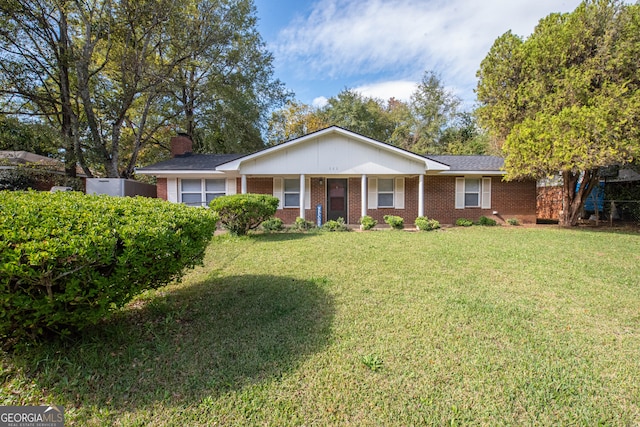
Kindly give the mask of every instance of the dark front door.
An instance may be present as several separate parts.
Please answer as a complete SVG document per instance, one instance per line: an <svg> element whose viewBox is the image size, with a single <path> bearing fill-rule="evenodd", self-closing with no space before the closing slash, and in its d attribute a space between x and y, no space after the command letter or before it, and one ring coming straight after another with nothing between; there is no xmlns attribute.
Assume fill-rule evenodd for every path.
<svg viewBox="0 0 640 427"><path fill-rule="evenodd" d="M340 217L347 222L347 179L327 179L327 220L336 220Z"/></svg>

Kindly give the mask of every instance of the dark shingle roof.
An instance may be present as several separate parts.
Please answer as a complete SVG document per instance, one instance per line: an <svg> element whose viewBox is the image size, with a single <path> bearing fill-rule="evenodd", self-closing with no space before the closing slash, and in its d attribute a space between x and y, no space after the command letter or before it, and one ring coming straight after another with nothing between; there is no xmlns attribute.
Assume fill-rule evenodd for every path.
<svg viewBox="0 0 640 427"><path fill-rule="evenodd" d="M504 158L495 156L471 155L462 156L456 155L425 155L426 158L448 165L451 171L495 171L502 170L504 165Z"/></svg>
<svg viewBox="0 0 640 427"><path fill-rule="evenodd" d="M220 165L237 159L244 156L243 154L188 154L181 156L175 157L171 159L141 168L136 169L139 171L158 170L168 171L181 170L215 170L216 167Z"/></svg>

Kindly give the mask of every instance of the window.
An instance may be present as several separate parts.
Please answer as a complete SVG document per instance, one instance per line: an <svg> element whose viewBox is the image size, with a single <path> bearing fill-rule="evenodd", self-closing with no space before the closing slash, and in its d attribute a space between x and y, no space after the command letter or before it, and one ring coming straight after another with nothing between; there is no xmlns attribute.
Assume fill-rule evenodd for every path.
<svg viewBox="0 0 640 427"><path fill-rule="evenodd" d="M481 179L465 179L465 189L464 198L465 208L474 207L480 207L481 189Z"/></svg>
<svg viewBox="0 0 640 427"><path fill-rule="evenodd" d="M181 202L188 205L193 206L200 206L202 203L202 185L200 179L182 179L181 182Z"/></svg>
<svg viewBox="0 0 640 427"><path fill-rule="evenodd" d="M455 179L455 209L476 208L491 209L491 188L492 178L488 177L478 178L468 178L460 177Z"/></svg>
<svg viewBox="0 0 640 427"><path fill-rule="evenodd" d="M180 189L180 200L181 202L190 206L207 206L211 200L226 194L226 183L225 179L182 179Z"/></svg>
<svg viewBox="0 0 640 427"><path fill-rule="evenodd" d="M300 207L300 179L284 179L284 207Z"/></svg>
<svg viewBox="0 0 640 427"><path fill-rule="evenodd" d="M394 179L378 179L378 207L383 208L394 207Z"/></svg>
<svg viewBox="0 0 640 427"><path fill-rule="evenodd" d="M226 184L225 179L205 179L205 192L206 196L205 198L207 206L214 199L218 197L226 195Z"/></svg>

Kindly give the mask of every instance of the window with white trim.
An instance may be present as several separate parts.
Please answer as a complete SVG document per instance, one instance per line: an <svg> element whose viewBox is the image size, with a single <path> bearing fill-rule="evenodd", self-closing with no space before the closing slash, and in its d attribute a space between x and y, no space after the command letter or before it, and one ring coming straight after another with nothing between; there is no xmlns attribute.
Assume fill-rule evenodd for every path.
<svg viewBox="0 0 640 427"><path fill-rule="evenodd" d="M465 187L464 198L465 208L480 207L481 193L481 180L474 178L466 178L465 181Z"/></svg>
<svg viewBox="0 0 640 427"><path fill-rule="evenodd" d="M378 178L378 208L394 208L394 178L386 179Z"/></svg>
<svg viewBox="0 0 640 427"><path fill-rule="evenodd" d="M491 188L492 178L488 177L473 177L469 178L465 177L459 177L455 179L455 209L478 208L487 209L491 209Z"/></svg>
<svg viewBox="0 0 640 427"><path fill-rule="evenodd" d="M180 202L181 202L190 206L208 206L209 202L218 197L226 195L226 179L180 179Z"/></svg>
<svg viewBox="0 0 640 427"><path fill-rule="evenodd" d="M300 179L284 179L284 207L289 208L300 207Z"/></svg>

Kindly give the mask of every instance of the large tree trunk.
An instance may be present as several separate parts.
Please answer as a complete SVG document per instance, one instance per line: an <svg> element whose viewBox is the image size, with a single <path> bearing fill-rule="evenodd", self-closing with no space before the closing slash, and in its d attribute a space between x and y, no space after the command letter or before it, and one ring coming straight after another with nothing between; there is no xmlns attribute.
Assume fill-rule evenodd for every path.
<svg viewBox="0 0 640 427"><path fill-rule="evenodd" d="M598 182L599 177L597 168L579 173L575 173L571 171L562 171L563 183L563 208L560 215L559 224L568 227L577 225L585 202L593 189Z"/></svg>

